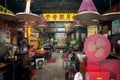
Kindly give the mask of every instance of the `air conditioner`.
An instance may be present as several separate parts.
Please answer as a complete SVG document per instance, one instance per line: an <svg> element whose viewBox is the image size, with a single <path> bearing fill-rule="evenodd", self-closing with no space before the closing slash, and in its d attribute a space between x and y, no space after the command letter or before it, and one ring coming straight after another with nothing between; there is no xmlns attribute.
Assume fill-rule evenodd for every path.
<svg viewBox="0 0 120 80"><path fill-rule="evenodd" d="M44 68L44 58L36 58L35 62L36 60L36 69Z"/></svg>

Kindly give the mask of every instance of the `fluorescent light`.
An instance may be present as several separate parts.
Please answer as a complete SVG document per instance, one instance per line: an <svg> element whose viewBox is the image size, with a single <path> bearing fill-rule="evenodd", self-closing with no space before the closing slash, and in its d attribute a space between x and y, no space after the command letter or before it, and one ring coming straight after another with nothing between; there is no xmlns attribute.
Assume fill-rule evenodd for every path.
<svg viewBox="0 0 120 80"><path fill-rule="evenodd" d="M65 29L63 28L58 28L57 31L65 31Z"/></svg>

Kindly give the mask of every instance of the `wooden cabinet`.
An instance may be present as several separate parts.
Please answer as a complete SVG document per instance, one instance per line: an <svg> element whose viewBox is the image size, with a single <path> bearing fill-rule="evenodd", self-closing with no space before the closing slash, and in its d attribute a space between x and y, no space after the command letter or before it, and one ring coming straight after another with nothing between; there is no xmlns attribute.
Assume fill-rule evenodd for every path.
<svg viewBox="0 0 120 80"><path fill-rule="evenodd" d="M3 76L4 80L30 80L31 76L30 67L28 68L26 68L22 66L22 62L20 58L18 59L20 60L14 61L10 61L10 60L7 62L1 62L5 64L5 66L0 67L0 74ZM27 77L26 78L26 76L27 76Z"/></svg>

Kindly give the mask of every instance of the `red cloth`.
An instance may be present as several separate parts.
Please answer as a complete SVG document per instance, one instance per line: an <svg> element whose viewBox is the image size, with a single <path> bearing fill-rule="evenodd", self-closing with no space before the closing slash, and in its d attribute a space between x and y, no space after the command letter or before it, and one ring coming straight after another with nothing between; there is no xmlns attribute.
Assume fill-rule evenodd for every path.
<svg viewBox="0 0 120 80"><path fill-rule="evenodd" d="M120 80L120 59L116 60L118 59L105 59L104 61L100 62L100 65L110 72L111 73L112 73L111 77L116 78L116 80Z"/></svg>
<svg viewBox="0 0 120 80"><path fill-rule="evenodd" d="M69 56L67 55L62 55L62 59L69 59Z"/></svg>

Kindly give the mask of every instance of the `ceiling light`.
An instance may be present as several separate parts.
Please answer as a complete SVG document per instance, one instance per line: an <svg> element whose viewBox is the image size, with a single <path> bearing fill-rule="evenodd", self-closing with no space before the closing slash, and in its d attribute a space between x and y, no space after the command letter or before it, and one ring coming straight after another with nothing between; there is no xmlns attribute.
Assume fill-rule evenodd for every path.
<svg viewBox="0 0 120 80"><path fill-rule="evenodd" d="M65 29L63 28L58 28L57 31L65 31Z"/></svg>

